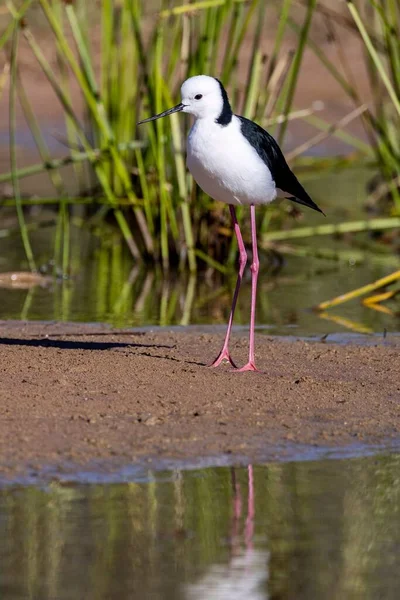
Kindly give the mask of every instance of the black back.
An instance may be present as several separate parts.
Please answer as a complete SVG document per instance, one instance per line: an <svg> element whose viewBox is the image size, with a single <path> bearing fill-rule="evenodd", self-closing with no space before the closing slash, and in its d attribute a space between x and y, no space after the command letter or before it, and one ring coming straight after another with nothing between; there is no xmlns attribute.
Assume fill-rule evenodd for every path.
<svg viewBox="0 0 400 600"><path fill-rule="evenodd" d="M313 209L324 214L322 210L314 203L289 167L277 142L270 134L254 122L242 116L237 116L240 120L242 133L250 143L256 150L260 157L268 167L276 184L276 187L291 195L288 199Z"/></svg>

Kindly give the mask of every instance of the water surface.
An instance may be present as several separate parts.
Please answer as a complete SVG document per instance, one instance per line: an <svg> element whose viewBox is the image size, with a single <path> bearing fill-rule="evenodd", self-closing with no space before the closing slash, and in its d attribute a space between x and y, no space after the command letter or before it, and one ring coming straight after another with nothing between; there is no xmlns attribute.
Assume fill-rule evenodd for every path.
<svg viewBox="0 0 400 600"><path fill-rule="evenodd" d="M235 271L226 275L205 270L202 263L197 277L189 277L188 273L172 272L164 275L159 269L135 265L121 237L109 225L96 233L71 224L71 272L68 281L56 281L44 288L10 289L0 286L0 319L29 319L108 323L120 327L180 325L223 325L227 322L236 278ZM377 333L399 331L398 304L396 300L384 304L390 310L384 312L365 307L358 299L340 306L321 316L309 311L314 305L389 274L399 268L399 257L387 246L376 243L368 232L349 239L330 236L317 236L289 242L293 250L308 253L305 257L284 253L260 253L261 268L257 308L257 322L266 332L277 335L322 335L344 331L363 333ZM301 221L290 226L310 226L365 218L366 185L371 175L363 170L349 170L322 176L315 174L304 182L311 195L329 216L325 219L318 213L305 209ZM0 238L0 272L28 269L20 236ZM46 227L30 234L38 266L47 266L53 257L55 227ZM250 274L247 268L238 304L234 324L247 325L249 320L251 288ZM43 219L55 218L51 211L46 209L38 215ZM321 259L318 255L328 250L336 259ZM242 221L248 225L248 214L244 213ZM258 208L260 214L269 209Z"/></svg>
<svg viewBox="0 0 400 600"><path fill-rule="evenodd" d="M234 272L228 275L203 272L192 278L186 273L163 274L160 270L152 270L148 267L136 267L118 236L110 243L101 244L99 240L80 230L74 229L72 243L72 272L69 281L58 280L45 287L38 286L30 289L11 289L0 286L0 319L22 319L109 323L118 327L132 327L178 325L210 325L223 327L227 323L236 276ZM262 254L257 303L257 323L263 330L275 335L319 335L347 331L382 334L383 330L399 331L399 321L396 315L396 300L385 304L394 312L387 314L364 306L358 299L340 306L321 316L309 310L316 304L384 276L398 268L398 259L394 256L369 255L362 263L355 262L360 250L344 247L349 256L347 260L337 262L308 257L285 256L282 266L271 266L268 255ZM0 272L25 269L23 251L19 238L0 240ZM251 288L250 274L246 272L235 316L235 324L247 325L249 321ZM33 236L39 264L48 264L52 250L52 237L49 233ZM344 244L337 241L321 239L313 242L342 252Z"/></svg>
<svg viewBox="0 0 400 600"><path fill-rule="evenodd" d="M183 471L148 472L137 481L109 484L73 484L54 482L46 486L7 486L0 489L0 596L8 600L31 598L64 599L216 600L317 599L342 600L397 599L400 574L400 456L393 454L350 459L279 463L237 468L222 467Z"/></svg>

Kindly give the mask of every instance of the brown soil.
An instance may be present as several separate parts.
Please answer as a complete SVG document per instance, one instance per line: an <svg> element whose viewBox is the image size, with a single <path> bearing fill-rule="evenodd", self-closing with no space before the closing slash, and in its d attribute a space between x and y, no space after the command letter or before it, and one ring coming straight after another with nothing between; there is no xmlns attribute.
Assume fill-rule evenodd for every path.
<svg viewBox="0 0 400 600"><path fill-rule="evenodd" d="M217 353L221 336L200 333L151 332L135 333L84 325L0 322L0 362L1 376L0 405L0 461L2 476L13 475L46 466L61 468L68 463L88 465L100 459L105 464L121 465L147 459L173 458L190 459L227 454L247 456L252 459L274 455L278 445L307 444L318 446L339 446L361 441L375 443L398 438L400 429L400 366L398 341L378 342L375 346L335 345L327 343L288 342L259 335L257 339L258 365L266 372L237 374L224 367L212 371L203 365ZM246 359L247 339L241 336L233 339L233 354L240 364Z"/></svg>

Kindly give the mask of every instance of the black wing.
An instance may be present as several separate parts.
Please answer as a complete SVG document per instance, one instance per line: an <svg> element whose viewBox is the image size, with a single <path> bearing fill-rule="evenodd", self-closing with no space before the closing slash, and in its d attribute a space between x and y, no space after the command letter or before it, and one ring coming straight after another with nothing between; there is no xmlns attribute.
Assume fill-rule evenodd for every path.
<svg viewBox="0 0 400 600"><path fill-rule="evenodd" d="M244 117L236 115L240 120L242 133L256 150L261 158L268 167L275 182L277 188L291 195L288 199L313 209L324 214L322 210L316 205L305 190L289 167L277 142L270 134L254 122Z"/></svg>

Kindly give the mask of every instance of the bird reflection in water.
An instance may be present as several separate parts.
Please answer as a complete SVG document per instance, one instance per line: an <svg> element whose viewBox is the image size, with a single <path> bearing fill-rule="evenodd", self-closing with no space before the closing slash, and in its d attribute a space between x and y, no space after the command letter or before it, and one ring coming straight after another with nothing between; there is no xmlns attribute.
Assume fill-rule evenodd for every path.
<svg viewBox="0 0 400 600"><path fill-rule="evenodd" d="M267 584L269 573L268 565L269 561L269 551L255 548L254 539L255 501L253 468L250 464L247 469L248 482L247 513L244 525L241 520L243 509L241 486L238 480L235 468L231 468L231 476L233 492L233 504L230 540L230 561L226 564L213 564L202 577L195 582L185 586L185 599L190 600L250 600L268 600Z"/></svg>

